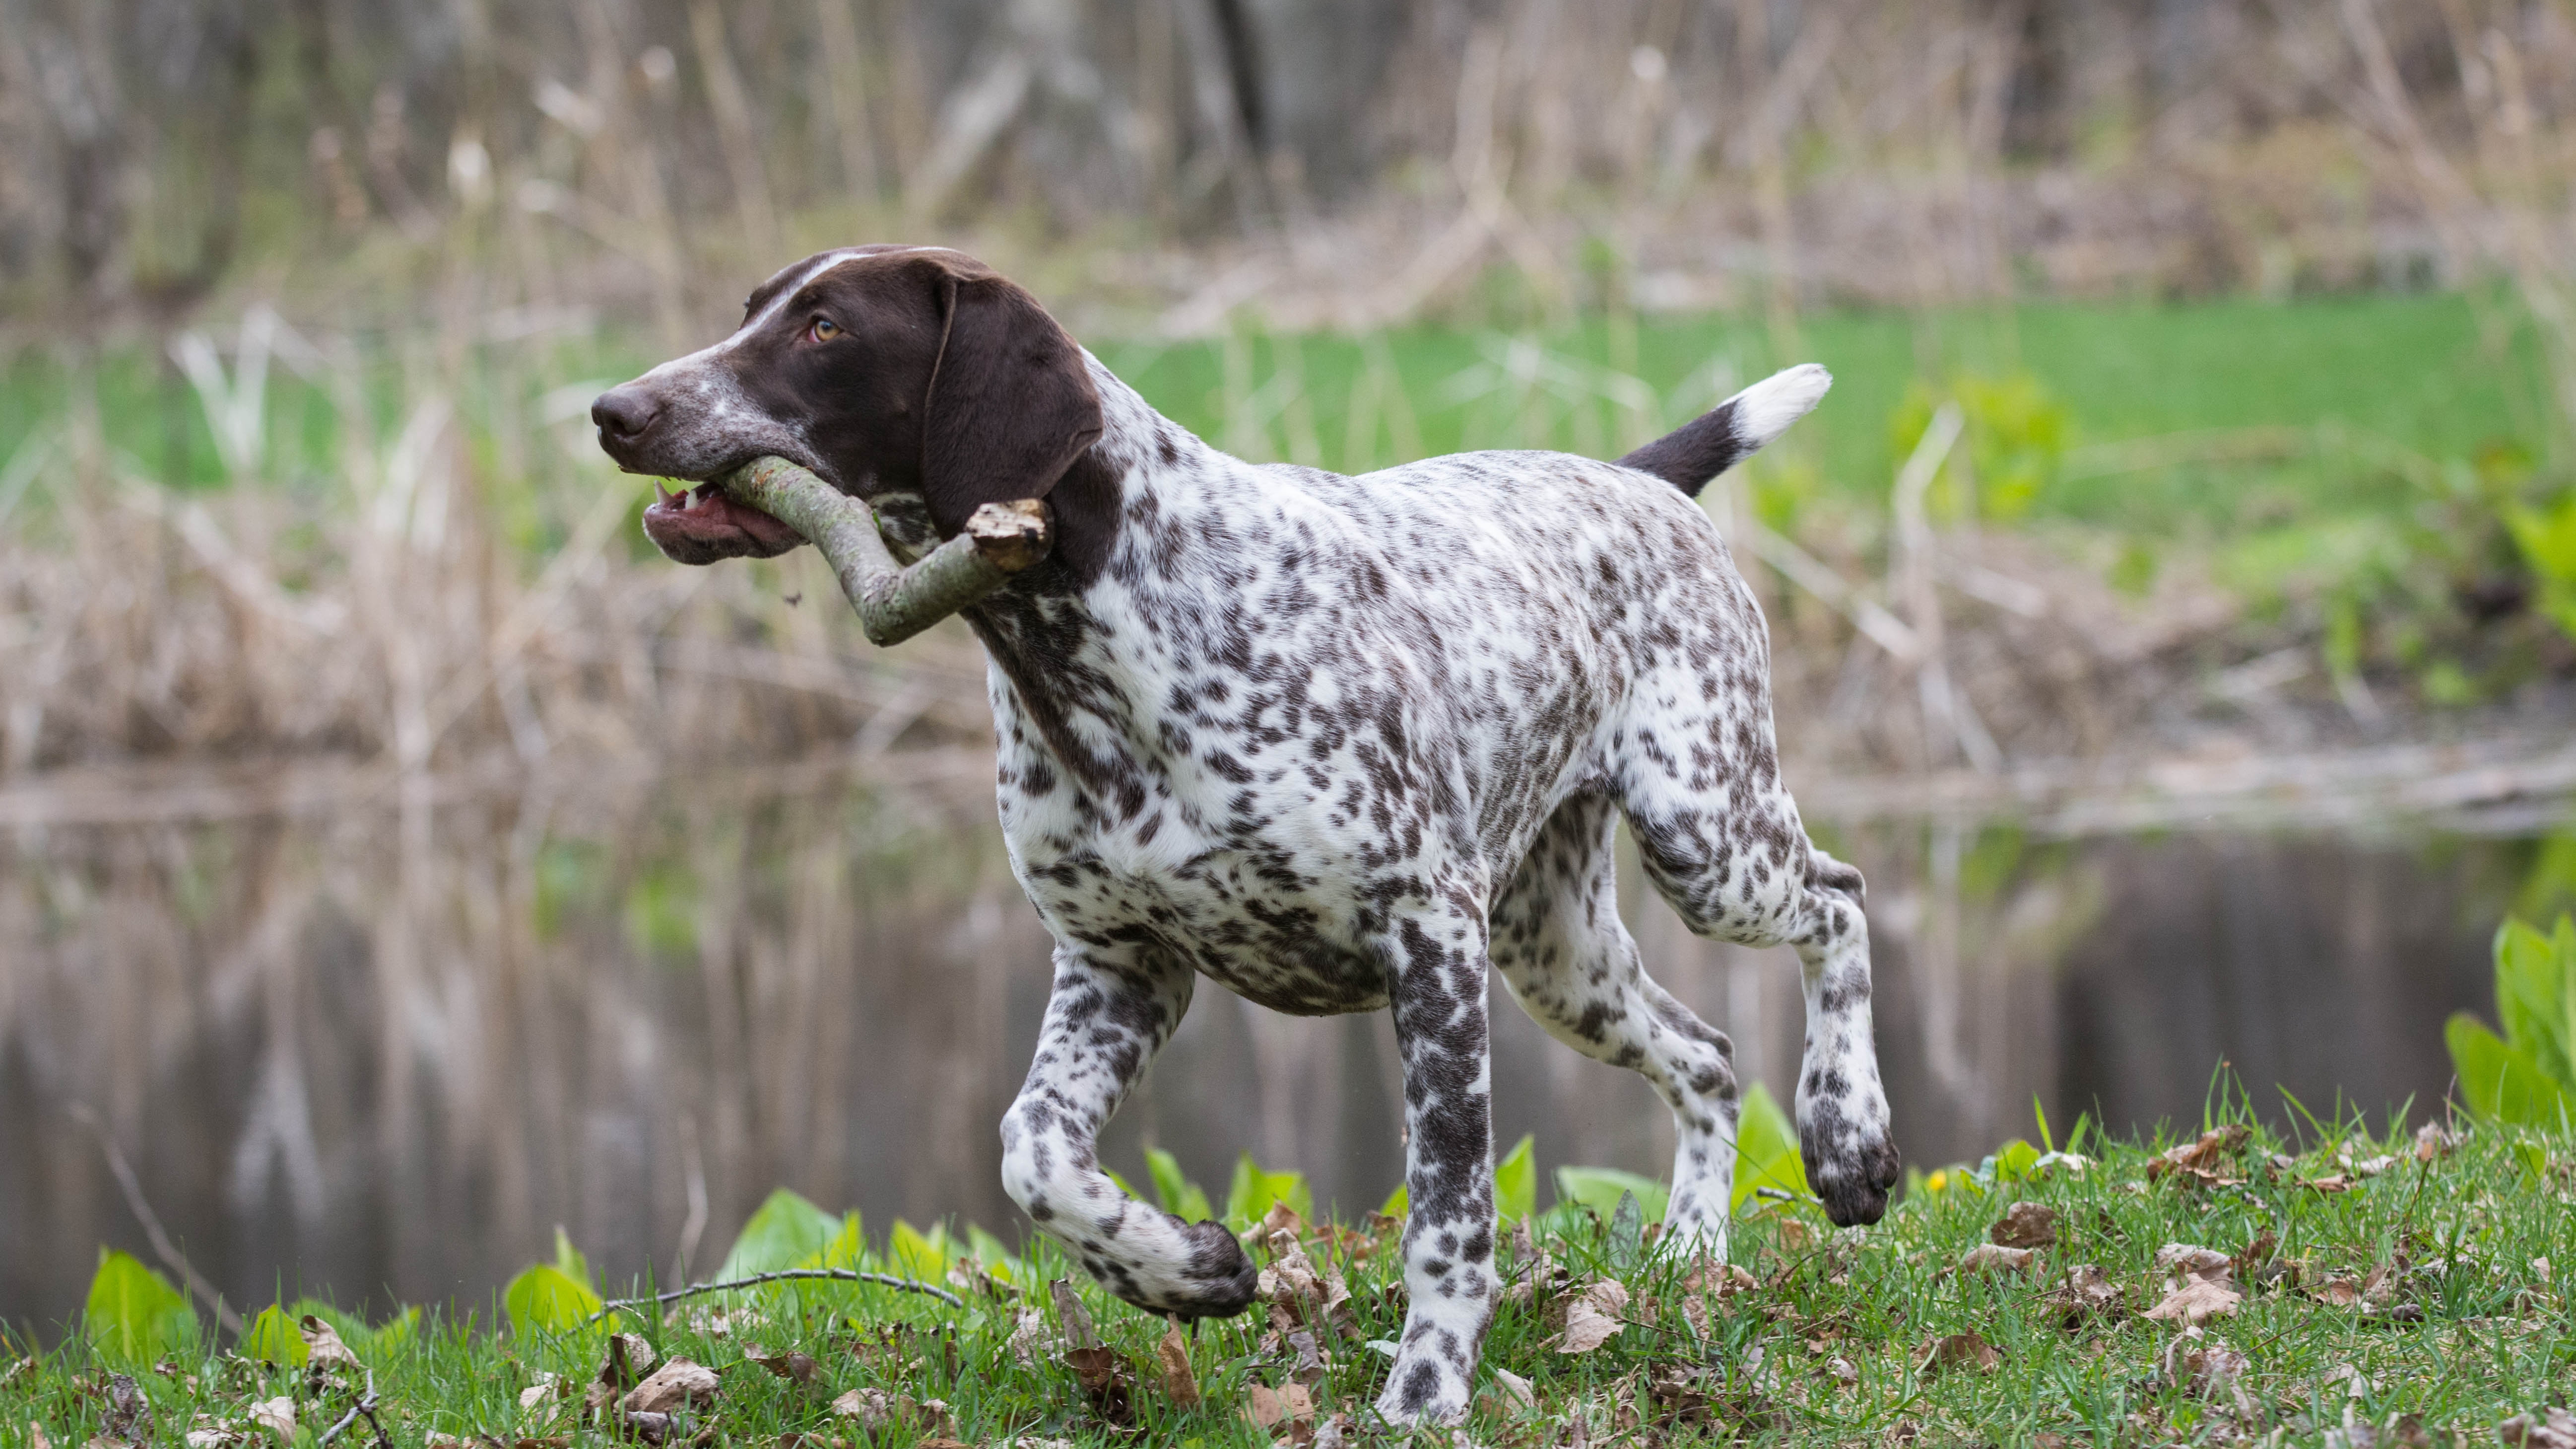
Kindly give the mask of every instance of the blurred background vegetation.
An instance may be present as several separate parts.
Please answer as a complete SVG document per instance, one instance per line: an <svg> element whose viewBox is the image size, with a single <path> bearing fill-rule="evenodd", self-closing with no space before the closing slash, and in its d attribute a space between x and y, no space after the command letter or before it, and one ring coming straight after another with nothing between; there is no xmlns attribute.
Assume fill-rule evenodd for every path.
<svg viewBox="0 0 2576 1449"><path fill-rule="evenodd" d="M199 1260L248 1302L284 1271L415 1301L494 1286L565 1221L614 1276L725 1235L778 1182L877 1214L1004 1220L989 1129L1033 1033L1046 947L998 856L981 660L961 627L871 651L808 554L703 570L667 565L635 527L650 490L598 454L585 412L601 387L727 332L756 282L814 248L893 238L961 246L1021 281L1155 405L1233 452L1356 471L1462 447L1545 446L1615 456L1781 363L1821 359L1838 379L1820 413L1707 497L1773 622L1782 738L1810 826L1868 869L1899 1138L1920 1162L1985 1151L2039 1098L2117 1129L2191 1111L2221 1054L2254 1085L2383 1106L2440 1093L2442 1014L2485 1004L2487 937L2507 906L2543 920L2576 896L2576 755L2576 18L2540 0L562 0L0 0L0 1165L0 1304L72 1305L105 1222L133 1236L71 1103L93 1103ZM1382 1026L1297 1023L1204 1003L1111 1145L1131 1176L1158 1142L1209 1181L1247 1147L1350 1205L1382 1196L1394 1163ZM1499 1128L1558 1160L1659 1171L1670 1143L1644 1090L1548 1048L1504 1011ZM1660 977L1736 1035L1746 1075L1783 1087L1800 1038L1788 966L1689 938L1651 906L1631 917Z"/></svg>

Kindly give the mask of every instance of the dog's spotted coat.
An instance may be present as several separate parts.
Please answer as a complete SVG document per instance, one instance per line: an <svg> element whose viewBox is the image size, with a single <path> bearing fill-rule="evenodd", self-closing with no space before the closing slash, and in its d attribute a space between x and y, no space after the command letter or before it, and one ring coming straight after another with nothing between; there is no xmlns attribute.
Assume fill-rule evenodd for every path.
<svg viewBox="0 0 2576 1449"><path fill-rule="evenodd" d="M1232 1315L1250 1302L1255 1270L1223 1225L1185 1222L1126 1196L1096 1162L1097 1135L1181 1020L1200 976L1278 1011L1315 1015L1391 1008L1401 1051L1408 1136L1407 1323L1378 1407L1391 1419L1453 1421L1462 1416L1495 1297L1487 969L1549 1033L1589 1056L1640 1071L1672 1108L1679 1133L1667 1232L1725 1251L1737 1096L1729 1043L1647 977L1614 905L1613 830L1624 814L1651 879L1694 931L1748 944L1793 943L1803 963L1809 1026L1795 1107L1808 1174L1837 1223L1875 1221L1898 1169L1875 1061L1860 874L1810 846L1777 768L1764 622L1714 526L1687 495L1810 409L1828 384L1822 368L1791 369L1615 465L1542 451L1457 454L1357 477L1230 458L1158 414L1007 284L953 252L864 248L808 259L758 293L737 337L602 398L602 440L629 468L704 478L760 452L782 452L855 494L927 499L913 542L929 543L984 497L1048 496L1060 529L1055 557L967 614L990 653L1001 818L1018 878L1058 942L1053 989L1032 1071L1002 1126L1008 1192L1116 1295L1158 1314ZM773 537L702 490L647 514L657 542L683 560L772 550ZM967 426L1035 430L1012 437L996 478L946 464ZM846 389L886 391L899 412L917 417L835 422ZM950 417L987 400L951 392L970 370L1015 400L973 424ZM908 427L916 448L841 445L839 434Z"/></svg>

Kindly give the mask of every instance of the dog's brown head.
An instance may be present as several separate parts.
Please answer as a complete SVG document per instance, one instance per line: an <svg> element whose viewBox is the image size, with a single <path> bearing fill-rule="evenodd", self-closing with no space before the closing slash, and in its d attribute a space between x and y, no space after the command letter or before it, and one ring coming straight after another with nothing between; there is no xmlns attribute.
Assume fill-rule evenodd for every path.
<svg viewBox="0 0 2576 1449"><path fill-rule="evenodd" d="M942 536L954 535L980 504L1045 496L1103 429L1100 404L1079 348L1027 292L965 255L942 248L870 246L820 253L775 274L748 298L743 324L732 337L602 394L591 409L601 445L626 471L704 482L756 457L775 454L807 467L846 493L918 492ZM786 526L708 486L659 500L644 513L645 532L666 555L685 564L782 553L800 541Z"/></svg>

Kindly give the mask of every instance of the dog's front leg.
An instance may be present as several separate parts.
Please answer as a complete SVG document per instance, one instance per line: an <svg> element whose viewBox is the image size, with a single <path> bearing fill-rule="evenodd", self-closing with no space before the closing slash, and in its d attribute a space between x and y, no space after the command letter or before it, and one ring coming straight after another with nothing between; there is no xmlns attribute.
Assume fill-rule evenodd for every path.
<svg viewBox="0 0 2576 1449"><path fill-rule="evenodd" d="M1388 1420L1411 1423L1456 1423L1466 1414L1473 1372L1500 1292L1493 1261L1496 1218L1491 1141L1486 921L1460 911L1431 913L1399 923L1391 943L1391 1001L1402 1066L1407 1127L1409 1215L1402 1242L1409 1306L1400 1347L1376 1407Z"/></svg>
<svg viewBox="0 0 2576 1449"><path fill-rule="evenodd" d="M1058 947L1052 992L1029 1077L1002 1125L1005 1189L1043 1230L1058 1240L1114 1295L1149 1312L1199 1317L1232 1315L1247 1307L1254 1291L1256 1270L1222 1223L1190 1223L1129 1197L1096 1163L1097 1135L1178 1024L1189 1003L1195 978L1188 968L1153 955L1111 965L1073 947Z"/></svg>

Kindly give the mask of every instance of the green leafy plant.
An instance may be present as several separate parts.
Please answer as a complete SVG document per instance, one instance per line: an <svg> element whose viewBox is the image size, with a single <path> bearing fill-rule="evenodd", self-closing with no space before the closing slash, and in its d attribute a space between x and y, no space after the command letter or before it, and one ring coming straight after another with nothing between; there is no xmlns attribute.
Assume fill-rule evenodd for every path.
<svg viewBox="0 0 2576 1449"><path fill-rule="evenodd" d="M2500 1037L2468 1013L2456 1014L2444 1032L2463 1096L2472 1113L2499 1121L2564 1130L2576 1121L2576 925L2561 915L2553 933L2546 935L2517 919L2508 918L2497 932L2494 948L2497 1007L2505 1033Z"/></svg>
<svg viewBox="0 0 2576 1449"><path fill-rule="evenodd" d="M1172 1153L1154 1147L1145 1153L1151 1179L1161 1206L1164 1210L1191 1222L1205 1221L1216 1217L1205 1190L1188 1180Z"/></svg>
<svg viewBox="0 0 2576 1449"><path fill-rule="evenodd" d="M103 1248L84 1307L83 1331L93 1346L110 1359L146 1364L195 1344L200 1329L187 1300L166 1279L129 1254Z"/></svg>
<svg viewBox="0 0 2576 1449"><path fill-rule="evenodd" d="M556 1261L534 1265L514 1277L503 1291L503 1306L515 1334L524 1337L532 1334L565 1335L582 1331L603 1308L603 1301L592 1285L587 1258L574 1247L560 1226L556 1232Z"/></svg>
<svg viewBox="0 0 2576 1449"><path fill-rule="evenodd" d="M1248 1152L1239 1156L1229 1188L1223 1220L1239 1234L1260 1221L1274 1202L1285 1202L1308 1222L1314 1218L1312 1193L1301 1172L1275 1172L1262 1169Z"/></svg>
<svg viewBox="0 0 2576 1449"><path fill-rule="evenodd" d="M1996 377L1961 375L1939 389L1915 382L1890 420L1895 456L1902 459L1919 443L1942 404L1955 402L1960 409L1965 429L1959 448L1935 479L1927 500L1933 516L1954 522L1975 519L2007 523L2025 516L2057 475L2074 433L2072 413L2029 373Z"/></svg>
<svg viewBox="0 0 2576 1449"><path fill-rule="evenodd" d="M2539 585L2536 602L2541 612L2570 637L2576 637L2576 492L2570 492L2547 508L2515 507L2506 514L2506 520L2519 553Z"/></svg>

